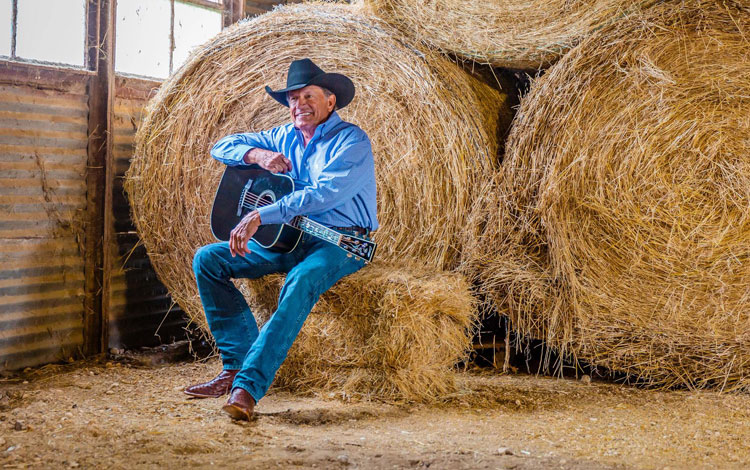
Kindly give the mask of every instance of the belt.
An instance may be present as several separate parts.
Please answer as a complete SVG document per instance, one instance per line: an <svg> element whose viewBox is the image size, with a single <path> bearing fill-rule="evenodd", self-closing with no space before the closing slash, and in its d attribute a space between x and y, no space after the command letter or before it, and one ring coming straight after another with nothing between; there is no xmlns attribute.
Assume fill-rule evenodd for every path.
<svg viewBox="0 0 750 470"><path fill-rule="evenodd" d="M338 227L329 227L338 231L354 232L355 235L360 237L369 236L370 230L358 226Z"/></svg>

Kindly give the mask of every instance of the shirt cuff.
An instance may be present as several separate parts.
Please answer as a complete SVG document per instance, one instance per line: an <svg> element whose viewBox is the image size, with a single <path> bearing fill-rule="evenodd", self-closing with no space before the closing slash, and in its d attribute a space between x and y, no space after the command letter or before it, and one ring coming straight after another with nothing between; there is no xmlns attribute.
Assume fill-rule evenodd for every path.
<svg viewBox="0 0 750 470"><path fill-rule="evenodd" d="M262 225L277 224L282 224L283 222L281 214L281 209L279 203L275 203L269 205L257 208L257 210L260 216Z"/></svg>
<svg viewBox="0 0 750 470"><path fill-rule="evenodd" d="M254 148L256 148L246 144L235 144L231 150L225 154L220 156L215 156L214 158L228 166L247 165L244 161L244 157L247 152Z"/></svg>

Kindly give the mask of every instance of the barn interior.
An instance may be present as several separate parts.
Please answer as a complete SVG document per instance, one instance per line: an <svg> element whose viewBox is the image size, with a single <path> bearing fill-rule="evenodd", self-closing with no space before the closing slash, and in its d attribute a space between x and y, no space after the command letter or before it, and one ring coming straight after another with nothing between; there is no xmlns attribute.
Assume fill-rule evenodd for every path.
<svg viewBox="0 0 750 470"><path fill-rule="evenodd" d="M514 469L747 468L750 464L750 309L750 191L750 119L750 5L740 0L522 0L372 0L299 2L271 0L0 0L0 369L0 464L5 468L365 468ZM213 241L210 206L224 167L209 156L210 146L225 134L262 131L288 122L288 112L266 94L263 87L282 88L290 61L304 57L353 78L358 95L340 116L364 129L372 142L378 188L378 249L371 265L343 279L321 296L251 421L234 421L220 411L225 398L191 399L183 389L222 370L222 364L198 294L191 264L196 249ZM285 277L276 275L235 282L261 325L274 314Z"/></svg>

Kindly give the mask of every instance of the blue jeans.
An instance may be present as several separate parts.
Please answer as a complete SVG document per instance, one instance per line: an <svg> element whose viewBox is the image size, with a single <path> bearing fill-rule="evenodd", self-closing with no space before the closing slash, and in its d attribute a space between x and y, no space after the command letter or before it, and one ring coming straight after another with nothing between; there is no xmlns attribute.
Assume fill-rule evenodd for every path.
<svg viewBox="0 0 750 470"><path fill-rule="evenodd" d="M343 277L364 267L364 262L348 257L344 250L332 244L304 233L297 247L291 253L280 253L265 249L252 240L249 244L250 255L232 257L227 242L202 246L195 254L193 268L207 321L221 355L224 369L239 370L232 387L246 389L257 402L265 395L309 313L321 295ZM278 308L260 331L252 313L243 296L229 279L236 278L255 279L271 273L288 273L280 294Z"/></svg>

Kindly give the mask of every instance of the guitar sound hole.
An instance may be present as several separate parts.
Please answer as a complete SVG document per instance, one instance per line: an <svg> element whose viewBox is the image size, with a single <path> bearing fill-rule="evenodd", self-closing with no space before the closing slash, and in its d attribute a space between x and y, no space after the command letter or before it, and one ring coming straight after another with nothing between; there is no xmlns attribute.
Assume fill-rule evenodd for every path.
<svg viewBox="0 0 750 470"><path fill-rule="evenodd" d="M266 195L262 197L261 197L259 201L257 206L260 207L272 204L274 202L272 198L270 196Z"/></svg>

